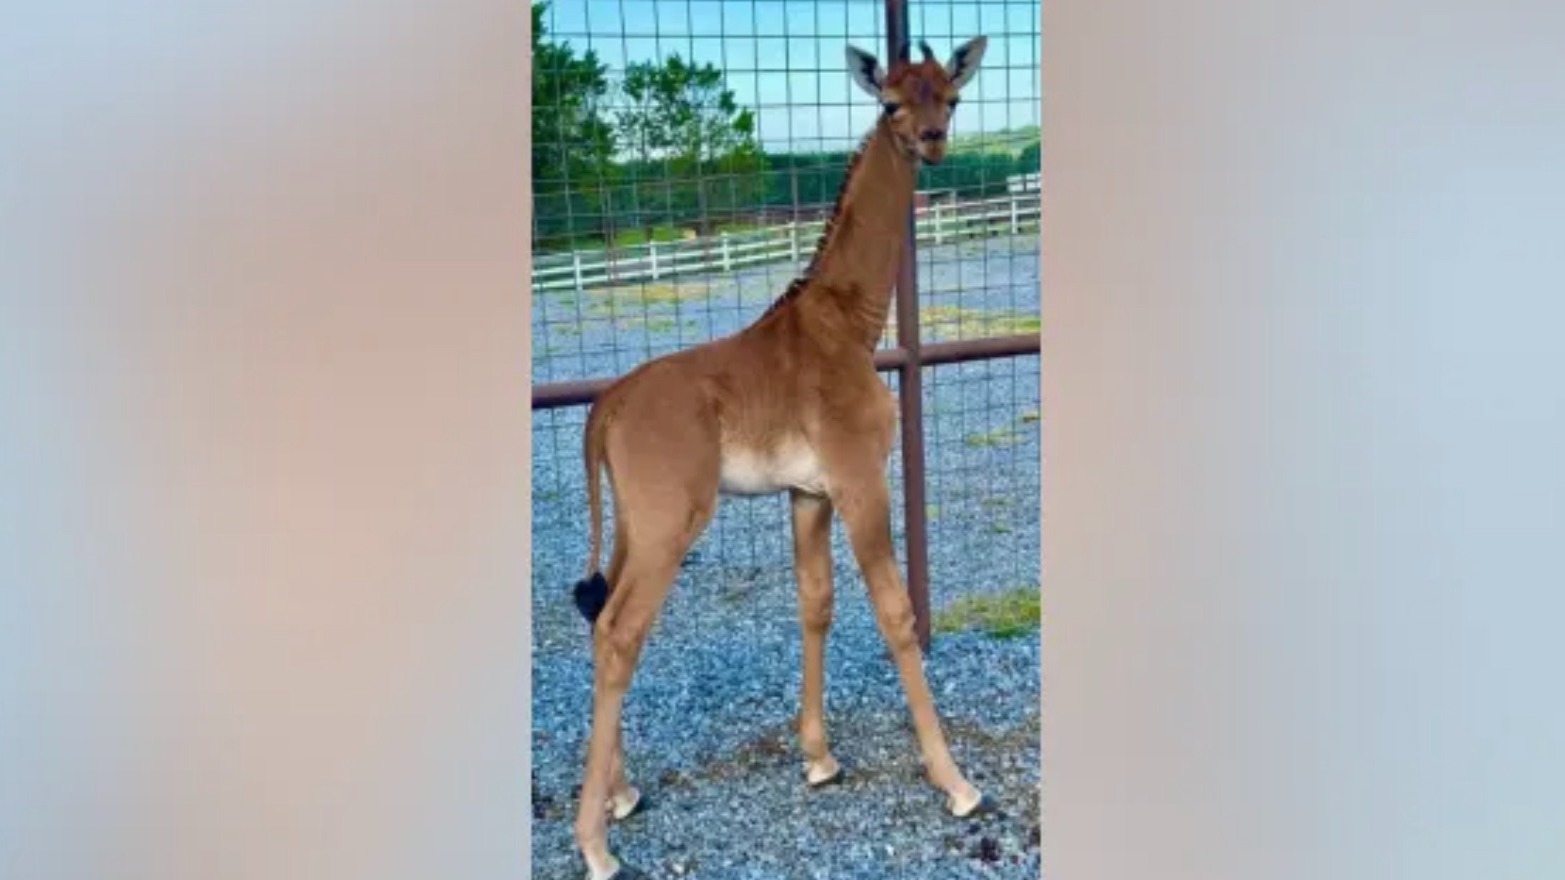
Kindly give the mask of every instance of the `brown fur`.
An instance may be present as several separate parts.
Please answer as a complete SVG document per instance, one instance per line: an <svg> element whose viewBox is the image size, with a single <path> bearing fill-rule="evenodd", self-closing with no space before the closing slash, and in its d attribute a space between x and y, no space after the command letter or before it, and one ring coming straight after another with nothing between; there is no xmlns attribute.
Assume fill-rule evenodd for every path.
<svg viewBox="0 0 1565 880"><path fill-rule="evenodd" d="M939 63L896 64L882 86L882 101L897 107L883 115L855 153L809 267L754 323L731 336L650 361L610 385L593 406L583 435L590 522L588 577L597 574L601 547L600 469L608 472L618 524L606 577L609 592L594 622L594 689L592 729L576 830L578 843L596 876L607 876L617 863L606 847L606 803L633 803L636 795L625 779L619 736L621 702L649 629L686 551L711 519L726 476L732 491L790 491L805 659L799 735L812 782L837 768L828 750L823 717L824 643L832 602L829 526L833 511L842 517L880 626L901 675L928 775L958 813L971 808L979 796L951 760L922 670L912 611L893 553L885 464L894 438L896 402L874 368L872 353L887 318L896 272L904 251L918 161L940 159L954 89Z"/></svg>

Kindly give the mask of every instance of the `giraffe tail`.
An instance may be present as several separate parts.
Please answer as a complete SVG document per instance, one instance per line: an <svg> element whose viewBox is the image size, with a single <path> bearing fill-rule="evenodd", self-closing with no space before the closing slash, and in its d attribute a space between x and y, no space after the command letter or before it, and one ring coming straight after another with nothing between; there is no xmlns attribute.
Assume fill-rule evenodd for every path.
<svg viewBox="0 0 1565 880"><path fill-rule="evenodd" d="M602 525L601 477L604 443L605 407L598 405L591 409L585 426L583 447L589 515L589 549L585 577L574 585L574 601L579 611L589 623L594 623L606 605L610 591L610 585L600 570Z"/></svg>

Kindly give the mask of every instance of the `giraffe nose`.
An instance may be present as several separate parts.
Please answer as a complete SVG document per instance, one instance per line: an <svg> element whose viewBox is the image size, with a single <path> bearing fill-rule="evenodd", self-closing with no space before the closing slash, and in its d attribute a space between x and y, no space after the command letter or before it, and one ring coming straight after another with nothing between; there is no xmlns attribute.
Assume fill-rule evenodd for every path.
<svg viewBox="0 0 1565 880"><path fill-rule="evenodd" d="M945 140L946 134L943 129L929 128L924 128L920 134L920 140L927 142L940 142Z"/></svg>

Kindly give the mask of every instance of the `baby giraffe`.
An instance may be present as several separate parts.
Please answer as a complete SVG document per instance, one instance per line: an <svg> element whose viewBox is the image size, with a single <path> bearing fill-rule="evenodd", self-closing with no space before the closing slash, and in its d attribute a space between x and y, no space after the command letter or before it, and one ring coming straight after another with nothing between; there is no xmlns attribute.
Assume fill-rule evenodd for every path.
<svg viewBox="0 0 1565 880"><path fill-rule="evenodd" d="M893 551L886 468L897 418L894 398L877 374L872 355L886 322L899 261L904 253L918 165L942 161L959 91L975 74L988 42L980 36L959 47L943 66L923 42L921 62L911 62L905 46L887 72L872 55L850 46L846 51L850 75L882 107L878 119L851 159L830 218L807 270L755 322L733 335L644 363L606 389L592 407L583 434L591 533L587 577L575 586L576 603L593 626L594 675L591 729L575 833L592 880L642 876L612 855L607 844L607 817L625 818L636 810L641 796L626 780L620 736L622 702L649 630L687 551L713 516L719 495L789 492L802 634L803 679L798 728L806 783L814 788L837 780L842 770L829 751L823 713L824 643L834 608L829 528L833 512L840 516L906 694L926 774L953 816L966 817L990 803L961 773L950 755L923 671L913 614ZM609 568L601 574L601 469L607 469L617 520Z"/></svg>

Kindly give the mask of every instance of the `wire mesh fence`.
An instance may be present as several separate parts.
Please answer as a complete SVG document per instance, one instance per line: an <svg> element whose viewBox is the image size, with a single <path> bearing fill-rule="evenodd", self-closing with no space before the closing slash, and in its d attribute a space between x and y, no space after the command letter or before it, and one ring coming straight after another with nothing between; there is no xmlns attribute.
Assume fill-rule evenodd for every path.
<svg viewBox="0 0 1565 880"><path fill-rule="evenodd" d="M534 6L534 180L533 373L535 385L615 377L650 358L732 333L758 317L808 261L854 147L874 122L878 108L850 83L842 50L850 42L885 58L887 3L819 0L565 0ZM1039 166L1038 3L1013 0L947 0L908 4L908 29L943 52L980 33L990 40L979 76L964 91L947 161L920 171L915 219L919 332L926 344L1038 333ZM1036 355L922 367L930 591L935 607L957 594L1038 583L1038 396ZM586 529L580 446L586 408L578 405L534 411L535 590L554 594L582 571ZM786 495L774 497L727 499L688 562L703 578L792 586ZM891 461L895 511L903 510L900 452ZM898 333L893 319L880 345L894 349ZM901 554L905 522L893 527Z"/></svg>

